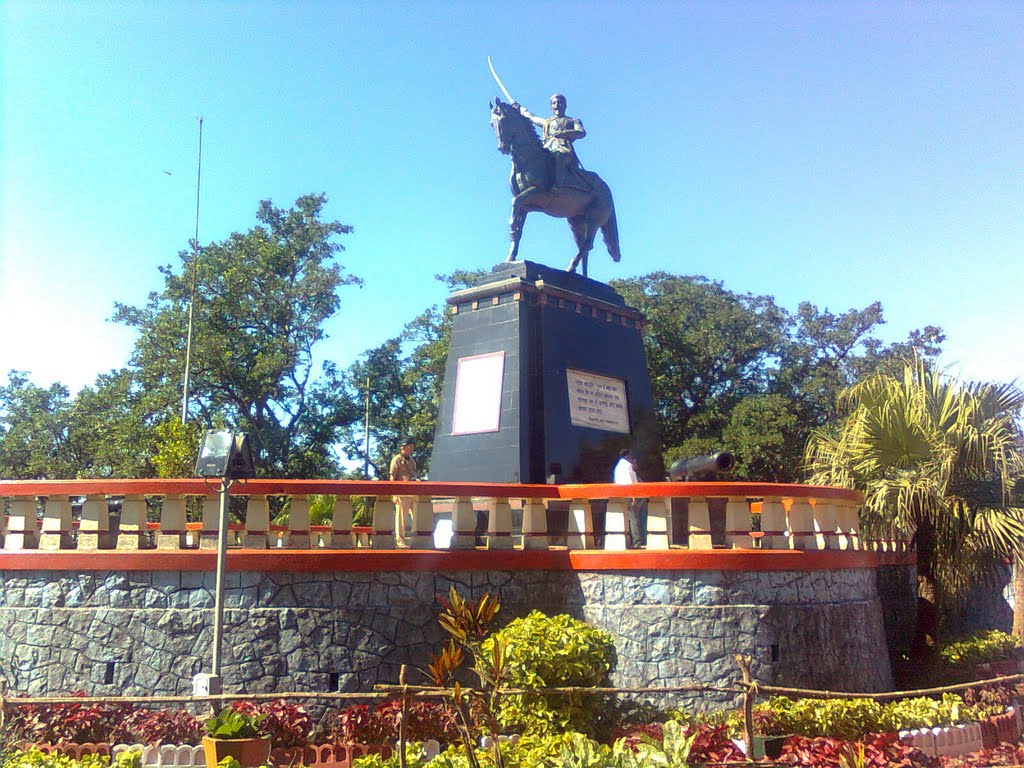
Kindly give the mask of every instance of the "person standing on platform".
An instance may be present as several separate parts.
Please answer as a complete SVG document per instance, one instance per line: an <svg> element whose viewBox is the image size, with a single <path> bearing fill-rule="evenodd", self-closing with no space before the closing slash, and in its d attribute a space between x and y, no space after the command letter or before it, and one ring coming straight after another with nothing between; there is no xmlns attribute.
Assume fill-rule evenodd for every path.
<svg viewBox="0 0 1024 768"><path fill-rule="evenodd" d="M395 527L396 547L405 548L409 547L408 534L412 524L412 514L415 496L394 496L393 500L395 507ZM416 479L417 465L412 456L415 445L413 440L409 439L401 447L400 452L393 457L390 464L389 475L391 481L410 481Z"/></svg>
<svg viewBox="0 0 1024 768"><path fill-rule="evenodd" d="M646 524L648 500L644 498L632 498L627 509L627 520L628 526L627 548L636 549L646 544ZM618 460L613 471L613 483L618 484L635 484L639 482L636 470L636 459L631 450L627 448L620 451Z"/></svg>

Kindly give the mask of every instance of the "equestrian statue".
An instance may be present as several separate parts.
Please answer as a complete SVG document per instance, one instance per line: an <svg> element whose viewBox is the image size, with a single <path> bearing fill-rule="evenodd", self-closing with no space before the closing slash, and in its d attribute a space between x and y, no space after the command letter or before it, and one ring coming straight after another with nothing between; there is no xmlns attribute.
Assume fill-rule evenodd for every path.
<svg viewBox="0 0 1024 768"><path fill-rule="evenodd" d="M565 114L566 98L558 93L551 97L552 117L538 118L512 99L491 66L492 74L508 100L504 102L498 97L491 106L491 121L501 153L511 155L512 166L510 185L513 196L510 223L511 246L506 261L516 261L526 215L532 211L540 211L550 216L567 219L578 250L566 269L573 273L582 262L582 275L587 276L587 260L599 228L613 261L620 261L617 225L611 191L605 182L595 173L585 170L579 161L572 143L586 135L582 122ZM535 125L542 129L542 136L538 136Z"/></svg>

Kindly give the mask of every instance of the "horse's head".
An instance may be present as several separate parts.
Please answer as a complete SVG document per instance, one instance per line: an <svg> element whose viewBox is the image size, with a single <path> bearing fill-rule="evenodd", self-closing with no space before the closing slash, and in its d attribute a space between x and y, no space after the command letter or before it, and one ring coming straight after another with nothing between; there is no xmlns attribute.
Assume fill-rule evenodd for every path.
<svg viewBox="0 0 1024 768"><path fill-rule="evenodd" d="M529 120L521 114L517 106L504 102L497 97L491 107L491 125L497 139L499 152L509 155L514 145L529 137L537 141L537 134Z"/></svg>

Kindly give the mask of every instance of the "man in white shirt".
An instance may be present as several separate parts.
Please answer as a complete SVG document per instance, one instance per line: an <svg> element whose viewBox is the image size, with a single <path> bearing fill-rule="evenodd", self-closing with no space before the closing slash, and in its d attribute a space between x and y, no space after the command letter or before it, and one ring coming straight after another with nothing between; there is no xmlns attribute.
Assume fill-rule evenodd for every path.
<svg viewBox="0 0 1024 768"><path fill-rule="evenodd" d="M646 521L648 500L644 498L633 498L627 508L627 521L628 525L627 548L636 549L646 544ZM627 448L620 451L618 460L613 471L613 483L618 484L635 484L639 481L636 471L636 459L631 450Z"/></svg>

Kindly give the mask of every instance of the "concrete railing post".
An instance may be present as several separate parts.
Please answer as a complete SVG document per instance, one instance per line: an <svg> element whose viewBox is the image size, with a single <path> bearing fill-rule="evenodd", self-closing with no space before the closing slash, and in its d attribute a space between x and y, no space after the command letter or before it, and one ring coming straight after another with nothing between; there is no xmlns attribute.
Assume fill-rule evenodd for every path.
<svg viewBox="0 0 1024 768"><path fill-rule="evenodd" d="M171 494L165 496L162 503L159 527L156 538L156 548L163 550L175 550L185 548L187 532L185 498L179 494Z"/></svg>
<svg viewBox="0 0 1024 768"><path fill-rule="evenodd" d="M271 546L270 537L270 522L269 499L267 495L248 495L245 519L245 528L242 535L242 547L249 549L267 549ZM272 543L276 546L276 541Z"/></svg>
<svg viewBox="0 0 1024 768"><path fill-rule="evenodd" d="M12 550L35 549L38 545L38 540L36 516L36 497L14 497L11 502L9 515L4 530L4 550Z"/></svg>
<svg viewBox="0 0 1024 768"><path fill-rule="evenodd" d="M785 508L780 499L775 497L768 497L763 500L761 515L761 528L762 534L761 543L762 549L784 549L789 548L789 541L785 534L787 529L786 514Z"/></svg>
<svg viewBox="0 0 1024 768"><path fill-rule="evenodd" d="M148 542L144 540L148 531L145 496L139 495L130 495L125 497L122 503L120 522L117 538L116 549L121 550L136 550L145 548Z"/></svg>
<svg viewBox="0 0 1024 768"><path fill-rule="evenodd" d="M207 494L202 500L201 526L198 545L201 550L217 550L218 546L219 512L220 499L218 494ZM232 542L229 537L229 544Z"/></svg>
<svg viewBox="0 0 1024 768"><path fill-rule="evenodd" d="M108 503L104 494L89 494L82 507L78 538L78 550L108 549L111 547L109 521L109 512Z"/></svg>
<svg viewBox="0 0 1024 768"><path fill-rule="evenodd" d="M703 550L712 548L712 535L709 506L706 498L694 497L689 500L688 510L689 526L689 548Z"/></svg>
<svg viewBox="0 0 1024 768"><path fill-rule="evenodd" d="M430 497L417 496L413 504L411 546L415 549L433 549L434 518L433 502Z"/></svg>
<svg viewBox="0 0 1024 768"><path fill-rule="evenodd" d="M573 499L570 503L568 519L567 549L588 549L593 547L593 520L589 500L585 499Z"/></svg>
<svg viewBox="0 0 1024 768"><path fill-rule="evenodd" d="M627 522L626 518L627 506L632 500L627 498L613 498L608 500L605 521L605 530L604 549L611 551L626 551L627 538L626 533Z"/></svg>
<svg viewBox="0 0 1024 768"><path fill-rule="evenodd" d="M806 498L793 498L789 511L789 523L791 548L798 550L814 550L818 547L812 507Z"/></svg>
<svg viewBox="0 0 1024 768"><path fill-rule="evenodd" d="M349 549L354 548L355 544L353 537L353 504L350 496L333 497L334 503L331 527L332 527L329 545L331 549Z"/></svg>
<svg viewBox="0 0 1024 768"><path fill-rule="evenodd" d="M547 525L547 513L543 501L538 499L527 499L524 504L522 529L523 545L523 550L547 549L549 545Z"/></svg>
<svg viewBox="0 0 1024 768"><path fill-rule="evenodd" d="M837 525L837 516L835 506L829 499L815 499L812 506L815 531L817 532L816 539L818 549L825 550L838 549L839 545L836 531Z"/></svg>
<svg viewBox="0 0 1024 768"><path fill-rule="evenodd" d="M71 549L73 545L72 540L72 509L68 496L51 495L47 497L39 540L39 550L50 550Z"/></svg>
<svg viewBox="0 0 1024 768"><path fill-rule="evenodd" d="M671 521L670 506L664 497L649 498L648 507L646 549L651 550L669 550L671 543Z"/></svg>
<svg viewBox="0 0 1024 768"><path fill-rule="evenodd" d="M373 530L371 548L376 549L396 549L395 520L395 505L391 496L377 496L374 501L372 526Z"/></svg>
<svg viewBox="0 0 1024 768"><path fill-rule="evenodd" d="M467 497L455 497L452 509L452 519L453 535L451 540L450 549L456 550L474 549L476 544L476 514L472 500Z"/></svg>
<svg viewBox="0 0 1024 768"><path fill-rule="evenodd" d="M310 519L308 497L304 495L291 495L289 505L288 529L284 546L289 549L311 549Z"/></svg>
<svg viewBox="0 0 1024 768"><path fill-rule="evenodd" d="M746 498L729 497L726 504L725 512L726 546L732 548L749 548L751 544L751 519L749 503Z"/></svg>
<svg viewBox="0 0 1024 768"><path fill-rule="evenodd" d="M490 503L488 526L488 549L513 549L512 530L512 515L511 506L507 498L493 498Z"/></svg>

